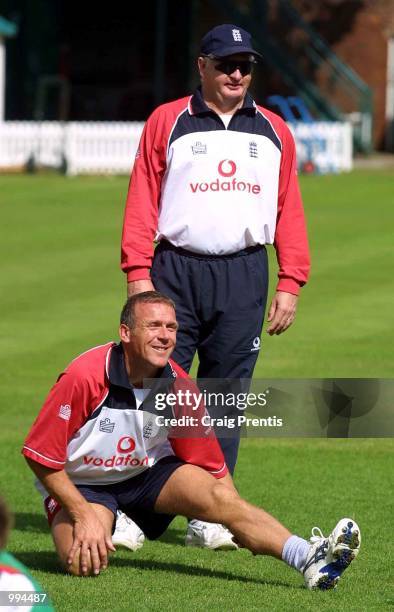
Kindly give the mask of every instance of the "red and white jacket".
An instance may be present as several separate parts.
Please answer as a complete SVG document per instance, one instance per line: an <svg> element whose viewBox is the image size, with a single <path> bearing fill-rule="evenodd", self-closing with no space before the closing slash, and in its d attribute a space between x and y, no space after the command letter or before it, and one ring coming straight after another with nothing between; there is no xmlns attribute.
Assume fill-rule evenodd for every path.
<svg viewBox="0 0 394 612"><path fill-rule="evenodd" d="M122 241L122 268L127 274L128 281L148 279L153 257L153 241L165 239L174 245L196 253L211 255L226 255L259 244L275 244L279 265L279 278L278 289L296 294L308 278L310 264L305 222L298 182L294 140L285 122L275 114L260 106L247 94L242 107L233 116L227 128L217 114L207 107L198 89L195 94L160 106L151 115L145 125L131 176L125 212Z"/></svg>
<svg viewBox="0 0 394 612"><path fill-rule="evenodd" d="M152 407L155 393L153 388L145 401L138 406L126 372L122 346L111 342L94 348L77 357L60 376L48 396L26 439L22 452L27 457L43 465L56 470L64 469L75 484L110 484L126 480L148 469L165 456L175 455L186 462L202 467L218 478L225 477L227 470L221 449L212 431L192 432L190 437L176 436L176 428L167 436L166 432L159 432L155 422L155 411ZM179 389L185 390L185 386L195 392L199 391L183 370L171 359L156 382L156 389L161 388L176 394ZM185 415L185 407L179 408L175 407L172 414L177 417ZM202 416L201 411L193 411L193 417Z"/></svg>

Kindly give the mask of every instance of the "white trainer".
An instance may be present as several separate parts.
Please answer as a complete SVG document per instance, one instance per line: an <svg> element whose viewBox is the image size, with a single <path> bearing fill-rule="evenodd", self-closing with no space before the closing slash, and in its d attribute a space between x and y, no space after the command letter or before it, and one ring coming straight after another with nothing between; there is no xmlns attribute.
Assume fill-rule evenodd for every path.
<svg viewBox="0 0 394 612"><path fill-rule="evenodd" d="M232 533L227 528L220 524L206 522L194 519L189 522L184 545L194 547L207 548L213 550L234 550L238 549L238 545L234 542Z"/></svg>
<svg viewBox="0 0 394 612"><path fill-rule="evenodd" d="M119 510L118 509L116 521L115 530L112 536L112 543L115 545L121 545L128 548L133 551L140 549L143 545L145 538L144 534L134 521L133 521L124 513Z"/></svg>
<svg viewBox="0 0 394 612"><path fill-rule="evenodd" d="M312 528L311 546L303 572L306 585L308 589L317 589L326 590L335 588L343 572L357 556L359 552L361 541L361 535L360 530L356 522L353 519L345 518L338 522L332 533L326 539L323 535L320 529L316 527Z"/></svg>

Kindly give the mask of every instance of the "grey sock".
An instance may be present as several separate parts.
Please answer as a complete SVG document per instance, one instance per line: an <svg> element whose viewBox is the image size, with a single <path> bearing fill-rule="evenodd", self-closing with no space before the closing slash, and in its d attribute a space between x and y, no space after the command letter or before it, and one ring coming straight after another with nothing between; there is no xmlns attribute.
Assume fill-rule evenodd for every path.
<svg viewBox="0 0 394 612"><path fill-rule="evenodd" d="M286 540L282 553L282 560L286 562L290 566L302 572L303 568L305 565L308 553L310 548L310 544L305 540L297 536L293 535Z"/></svg>

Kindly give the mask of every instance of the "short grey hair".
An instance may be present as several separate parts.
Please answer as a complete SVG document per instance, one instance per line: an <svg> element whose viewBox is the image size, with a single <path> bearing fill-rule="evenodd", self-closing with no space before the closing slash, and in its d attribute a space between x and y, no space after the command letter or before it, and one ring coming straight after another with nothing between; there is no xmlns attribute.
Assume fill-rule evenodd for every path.
<svg viewBox="0 0 394 612"><path fill-rule="evenodd" d="M119 323L127 325L131 329L133 329L135 325L135 308L137 304L149 304L162 303L171 307L175 310L175 304L171 298L157 291L147 291L139 293L133 295L128 298L122 310Z"/></svg>

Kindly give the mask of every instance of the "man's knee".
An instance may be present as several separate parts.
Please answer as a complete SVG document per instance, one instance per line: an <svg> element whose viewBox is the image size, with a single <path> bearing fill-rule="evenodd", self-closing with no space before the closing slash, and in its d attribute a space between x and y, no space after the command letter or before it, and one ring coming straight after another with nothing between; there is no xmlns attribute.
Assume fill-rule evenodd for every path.
<svg viewBox="0 0 394 612"><path fill-rule="evenodd" d="M68 563L68 556L73 543L73 523L65 510L61 509L55 517L52 523L51 532L53 540L58 556L62 568L68 573L75 576L89 576L93 575L91 558L89 550L87 561L87 571L82 574L80 559L80 549L77 550L71 564ZM110 524L113 519L112 515L107 513L106 509L92 505L106 527L110 530Z"/></svg>
<svg viewBox="0 0 394 612"><path fill-rule="evenodd" d="M89 559L87 565L87 570L86 574L82 574L80 562L80 550L77 550L74 556L73 560L71 564L68 563L68 559L69 551L71 547L71 542L66 539L64 540L58 537L58 533L54 532L56 534L52 533L56 550L57 552L60 564L64 571L74 576L92 575L92 566L89 553Z"/></svg>
<svg viewBox="0 0 394 612"><path fill-rule="evenodd" d="M224 485L217 480L213 485L211 489L211 500L213 507L221 511L226 510L233 510L241 506L243 501L235 489L229 487Z"/></svg>

